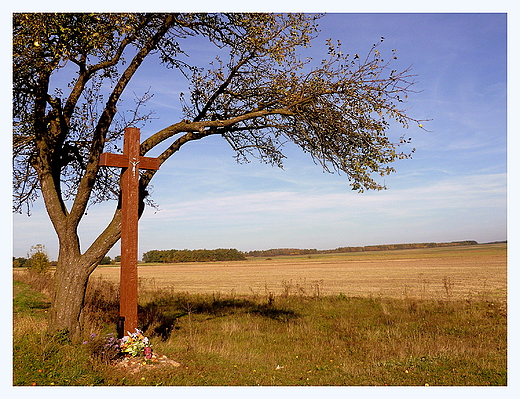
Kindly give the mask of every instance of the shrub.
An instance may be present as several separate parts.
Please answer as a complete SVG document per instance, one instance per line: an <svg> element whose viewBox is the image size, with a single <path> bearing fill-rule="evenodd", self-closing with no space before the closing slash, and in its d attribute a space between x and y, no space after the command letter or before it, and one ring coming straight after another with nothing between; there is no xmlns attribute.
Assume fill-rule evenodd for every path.
<svg viewBox="0 0 520 399"><path fill-rule="evenodd" d="M47 272L49 268L49 259L45 249L45 246L41 244L36 245L31 247L29 254L29 259L28 264L30 269L37 272L42 274Z"/></svg>
<svg viewBox="0 0 520 399"><path fill-rule="evenodd" d="M13 268L15 268L27 266L28 259L21 257L16 257L18 258L13 257Z"/></svg>

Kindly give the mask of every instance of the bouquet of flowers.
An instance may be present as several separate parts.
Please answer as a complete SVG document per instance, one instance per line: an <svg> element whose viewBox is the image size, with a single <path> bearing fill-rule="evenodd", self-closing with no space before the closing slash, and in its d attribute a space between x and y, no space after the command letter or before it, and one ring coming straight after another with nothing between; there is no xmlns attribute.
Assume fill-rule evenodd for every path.
<svg viewBox="0 0 520 399"><path fill-rule="evenodd" d="M128 332L128 335L124 336L119 342L119 347L121 352L129 355L133 357L143 354L147 359L151 358L151 345L148 338L144 336L141 330L135 329L135 333Z"/></svg>

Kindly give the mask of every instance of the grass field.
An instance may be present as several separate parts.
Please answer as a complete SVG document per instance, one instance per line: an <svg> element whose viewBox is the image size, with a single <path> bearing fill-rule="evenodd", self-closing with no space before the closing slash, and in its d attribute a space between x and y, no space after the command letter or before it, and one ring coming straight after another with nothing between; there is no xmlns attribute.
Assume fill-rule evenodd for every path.
<svg viewBox="0 0 520 399"><path fill-rule="evenodd" d="M177 292L239 294L262 294L268 291L276 295L284 293L297 294L364 296L379 296L395 298L409 297L427 299L441 298L461 299L484 295L491 298L505 300L507 293L507 244L489 244L485 245L371 252L266 258L254 258L244 261L209 263L164 264L142 264L139 268L139 275L143 288L165 288ZM119 282L119 267L101 267L94 272L93 277L100 277L115 282Z"/></svg>
<svg viewBox="0 0 520 399"><path fill-rule="evenodd" d="M248 260L243 262L160 265L142 265L139 271L141 278L139 315L140 326L151 339L154 351L180 363L180 367L144 368L138 373L125 372L105 362L90 334L95 333L99 338L114 331L118 312L117 293L118 268L99 267L89 285L85 309L85 339L92 344L73 344L60 334L49 334L45 331L49 284L17 269L14 273L13 385L196 386L507 386L507 246L502 244L446 248Z"/></svg>

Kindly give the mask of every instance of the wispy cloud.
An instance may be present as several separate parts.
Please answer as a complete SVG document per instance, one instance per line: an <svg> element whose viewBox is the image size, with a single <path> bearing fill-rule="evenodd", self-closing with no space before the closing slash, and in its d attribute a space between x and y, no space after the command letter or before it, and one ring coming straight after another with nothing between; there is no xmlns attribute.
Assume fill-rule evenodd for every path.
<svg viewBox="0 0 520 399"><path fill-rule="evenodd" d="M462 208L469 212L490 208L504 212L506 204L505 192L506 182L505 174L477 175L458 177L449 176L445 179L430 185L402 190L360 194L352 192L329 192L321 193L293 190L249 192L198 198L165 204L160 212L149 216L149 220L166 225L170 223L209 220L213 223L224 222L231 220L235 223L261 223L262 220L274 222L302 218L309 220L317 219L333 221L349 219L346 215L355 215L356 221L365 217L373 222L378 218L394 217L398 216L403 219L420 217L432 212L450 212Z"/></svg>

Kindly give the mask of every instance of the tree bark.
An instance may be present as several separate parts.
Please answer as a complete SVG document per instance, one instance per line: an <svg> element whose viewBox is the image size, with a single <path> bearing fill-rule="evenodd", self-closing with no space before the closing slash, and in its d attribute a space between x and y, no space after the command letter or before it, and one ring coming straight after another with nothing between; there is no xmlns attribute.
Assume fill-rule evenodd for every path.
<svg viewBox="0 0 520 399"><path fill-rule="evenodd" d="M81 318L88 281L88 269L81 261L80 257L72 255L65 250L60 250L60 254L56 270L55 277L54 295L52 302L50 318L50 325L51 331L61 331L68 332L71 339L76 342L79 341L81 334Z"/></svg>
<svg viewBox="0 0 520 399"><path fill-rule="evenodd" d="M68 332L70 337L75 343L81 339L82 325L82 318L87 286L90 276L99 263L108 252L119 240L121 232L121 211L118 207L115 212L113 218L107 227L84 253L80 254L79 237L75 227L68 229L67 233L58 235L60 247L54 280L54 293L51 305L49 330L54 332L59 331Z"/></svg>

